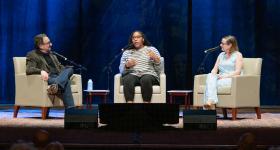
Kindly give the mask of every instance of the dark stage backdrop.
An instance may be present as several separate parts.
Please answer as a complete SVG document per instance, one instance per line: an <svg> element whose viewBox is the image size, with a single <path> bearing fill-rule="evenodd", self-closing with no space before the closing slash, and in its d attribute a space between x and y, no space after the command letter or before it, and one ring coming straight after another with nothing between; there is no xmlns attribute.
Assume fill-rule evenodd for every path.
<svg viewBox="0 0 280 150"><path fill-rule="evenodd" d="M280 61L280 48L279 43L280 27L280 1L276 0L263 1L259 0L224 0L130 0L24 0L0 0L0 97L0 103L14 104L14 74L12 56L24 56L29 51L33 49L33 37L39 33L46 33L50 38L53 44L53 49L74 61L85 66L88 70L82 72L84 89L89 78L93 79L94 89L108 89L108 80L108 64L114 57L121 53L121 48L127 44L129 34L135 30L142 30L147 36L153 45L158 48L161 54L165 59L165 67L167 78L167 90L176 89L192 89L193 83L193 76L197 73L197 69L204 56L203 50L218 45L221 38L225 35L231 34L237 37L241 51L245 57L263 57L263 62L261 86L261 105L280 105L280 72L278 68ZM113 76L118 73L119 57L109 67L113 69L109 74L109 88L111 92L111 103L113 96ZM210 71L219 52L212 53L207 59L205 67L206 72Z"/></svg>

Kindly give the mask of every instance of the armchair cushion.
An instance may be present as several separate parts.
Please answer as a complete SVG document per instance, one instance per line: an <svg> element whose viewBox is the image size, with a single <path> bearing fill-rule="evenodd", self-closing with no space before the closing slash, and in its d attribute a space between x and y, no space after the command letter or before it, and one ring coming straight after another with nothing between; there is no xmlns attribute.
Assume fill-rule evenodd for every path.
<svg viewBox="0 0 280 150"><path fill-rule="evenodd" d="M218 92L219 95L230 95L231 93L231 87L219 87L217 92ZM205 87L205 85L200 85L198 89L198 93L201 94L203 94L205 90L206 85Z"/></svg>

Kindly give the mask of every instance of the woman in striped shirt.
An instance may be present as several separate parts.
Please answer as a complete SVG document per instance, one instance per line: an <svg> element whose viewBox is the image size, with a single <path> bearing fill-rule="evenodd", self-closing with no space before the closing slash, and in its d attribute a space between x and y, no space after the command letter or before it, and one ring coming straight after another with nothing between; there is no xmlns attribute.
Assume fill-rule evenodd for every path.
<svg viewBox="0 0 280 150"><path fill-rule="evenodd" d="M135 86L140 85L141 89L142 96L144 103L150 103L153 91L152 85L159 85L160 61L160 54L156 48L152 46L145 36L142 31L133 31L130 37L128 45L132 46L124 51L120 61L120 65L119 68L123 78L124 94L127 103L133 103L134 99Z"/></svg>

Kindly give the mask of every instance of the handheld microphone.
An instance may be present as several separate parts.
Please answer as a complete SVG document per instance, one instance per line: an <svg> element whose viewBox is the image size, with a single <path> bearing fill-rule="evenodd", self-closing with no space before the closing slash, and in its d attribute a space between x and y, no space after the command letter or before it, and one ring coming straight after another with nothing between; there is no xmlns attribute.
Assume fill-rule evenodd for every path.
<svg viewBox="0 0 280 150"><path fill-rule="evenodd" d="M218 46L204 50L204 53L206 53L214 51L220 48L220 46Z"/></svg>
<svg viewBox="0 0 280 150"><path fill-rule="evenodd" d="M69 58L67 58L60 54L52 50L51 53L53 53L53 54L58 56L65 60L65 61Z"/></svg>
<svg viewBox="0 0 280 150"><path fill-rule="evenodd" d="M131 43L127 45L120 50L123 51L124 51L132 47L133 45L133 43Z"/></svg>

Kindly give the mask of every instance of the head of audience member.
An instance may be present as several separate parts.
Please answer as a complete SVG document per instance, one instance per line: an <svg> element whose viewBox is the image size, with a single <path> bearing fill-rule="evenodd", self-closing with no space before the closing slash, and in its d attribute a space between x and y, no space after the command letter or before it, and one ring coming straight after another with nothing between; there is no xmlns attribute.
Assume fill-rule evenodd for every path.
<svg viewBox="0 0 280 150"><path fill-rule="evenodd" d="M35 150L35 148L32 143L28 143L24 141L20 140L19 139L16 143L12 144L9 150Z"/></svg>
<svg viewBox="0 0 280 150"><path fill-rule="evenodd" d="M148 40L143 32L137 30L133 32L132 32L129 38L128 45L131 45L131 48L138 49L139 49L145 46L151 46L151 44Z"/></svg>
<svg viewBox="0 0 280 150"><path fill-rule="evenodd" d="M33 137L33 143L35 147L39 149L43 149L45 147L49 144L51 140L50 135L46 130L41 129L37 131L36 132Z"/></svg>
<svg viewBox="0 0 280 150"><path fill-rule="evenodd" d="M45 148L45 150L64 150L64 146L59 142L57 141L56 141L49 143Z"/></svg>
<svg viewBox="0 0 280 150"><path fill-rule="evenodd" d="M255 135L251 133L247 132L249 133L243 133L245 134L241 135L237 144L238 144L238 150L255 150L256 148L255 139Z"/></svg>
<svg viewBox="0 0 280 150"><path fill-rule="evenodd" d="M49 37L45 34L39 34L35 36L34 39L34 44L35 48L40 50L41 51L45 53L48 53L51 49L52 43L50 41Z"/></svg>
<svg viewBox="0 0 280 150"><path fill-rule="evenodd" d="M237 40L234 36L230 35L226 35L228 36L224 36L221 41L221 44L220 45L223 51L225 51L225 52L230 54L235 51L239 51Z"/></svg>

